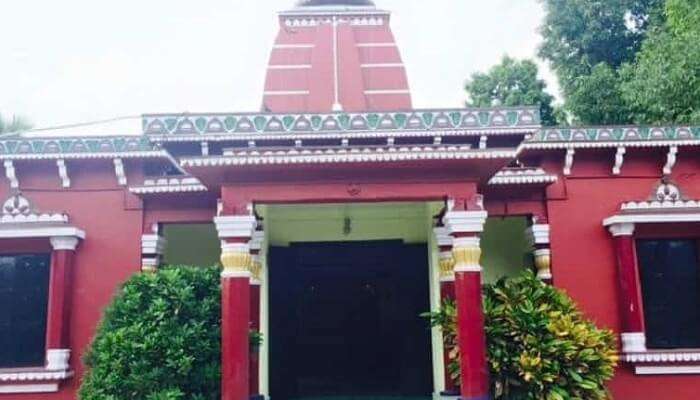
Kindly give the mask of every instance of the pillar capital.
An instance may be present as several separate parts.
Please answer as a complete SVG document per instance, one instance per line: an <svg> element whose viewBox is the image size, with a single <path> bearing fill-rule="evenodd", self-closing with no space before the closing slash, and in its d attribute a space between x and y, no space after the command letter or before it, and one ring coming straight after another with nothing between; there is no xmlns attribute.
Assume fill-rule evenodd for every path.
<svg viewBox="0 0 700 400"><path fill-rule="evenodd" d="M487 211L483 210L477 211L450 211L444 216L445 225L450 233L454 237L461 235L459 234L479 233L483 232L485 222L488 215Z"/></svg>
<svg viewBox="0 0 700 400"><path fill-rule="evenodd" d="M252 237L257 225L256 217L252 215L232 215L228 216L218 216L213 219L216 226L220 239L242 239L247 241Z"/></svg>
<svg viewBox="0 0 700 400"><path fill-rule="evenodd" d="M450 232L448 228L444 226L433 227L433 232L435 237L436 243L439 248L444 248L451 247L453 240L451 236L450 237Z"/></svg>
<svg viewBox="0 0 700 400"><path fill-rule="evenodd" d="M529 241L531 245L536 246L550 245L550 224L539 224L535 223L526 230L526 234Z"/></svg>
<svg viewBox="0 0 700 400"><path fill-rule="evenodd" d="M157 233L147 233L142 235L141 240L141 245L142 261L141 270L144 272L156 272L161 262L161 259L165 251L166 243L166 239ZM157 232L157 228L153 230Z"/></svg>
<svg viewBox="0 0 700 400"><path fill-rule="evenodd" d="M635 229L635 224L627 222L622 222L618 223L614 223L608 226L608 228L613 237L626 236L633 236Z"/></svg>
<svg viewBox="0 0 700 400"><path fill-rule="evenodd" d="M77 247L79 242L79 238L75 236L54 236L50 238L50 242L52 246L53 250L57 251L62 250L74 251Z"/></svg>

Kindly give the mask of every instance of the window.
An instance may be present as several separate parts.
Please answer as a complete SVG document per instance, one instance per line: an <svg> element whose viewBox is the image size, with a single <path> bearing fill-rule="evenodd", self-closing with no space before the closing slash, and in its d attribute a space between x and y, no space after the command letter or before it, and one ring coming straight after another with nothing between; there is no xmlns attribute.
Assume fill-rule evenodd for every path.
<svg viewBox="0 0 700 400"><path fill-rule="evenodd" d="M646 327L647 347L651 349L690 348L700 348L700 270L698 264L698 250L697 242L693 240L638 240L637 249L642 287Z"/></svg>
<svg viewBox="0 0 700 400"><path fill-rule="evenodd" d="M44 365L45 359L46 328L48 295L50 256L46 254L32 254L30 255L0 255L0 350L0 368L40 367Z"/></svg>

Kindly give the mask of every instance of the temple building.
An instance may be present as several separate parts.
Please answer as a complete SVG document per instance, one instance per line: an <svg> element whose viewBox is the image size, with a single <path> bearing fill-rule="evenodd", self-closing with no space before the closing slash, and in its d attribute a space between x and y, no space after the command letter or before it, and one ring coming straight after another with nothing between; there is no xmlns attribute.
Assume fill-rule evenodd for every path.
<svg viewBox="0 0 700 400"><path fill-rule="evenodd" d="M307 0L279 14L279 33L271 51L260 112L216 112L200 114L143 114L140 135L90 137L67 130L62 136L15 135L0 138L2 216L0 231L0 400L75 399L85 369L81 359L109 302L122 283L135 273L153 271L166 264L222 265L222 400L241 400L256 396L281 400L340 396L487 399L489 392L481 292L481 284L531 268L543 280L568 292L592 321L617 333L622 362L609 388L616 399L697 399L700 388L700 272L698 260L700 225L700 128L687 126L542 128L537 107L414 110L405 67L391 29L391 14L368 0ZM437 308L446 296L457 300L462 379L455 383L447 376L440 330L429 330L419 313ZM249 328L259 329L265 338L258 357L250 357Z"/></svg>

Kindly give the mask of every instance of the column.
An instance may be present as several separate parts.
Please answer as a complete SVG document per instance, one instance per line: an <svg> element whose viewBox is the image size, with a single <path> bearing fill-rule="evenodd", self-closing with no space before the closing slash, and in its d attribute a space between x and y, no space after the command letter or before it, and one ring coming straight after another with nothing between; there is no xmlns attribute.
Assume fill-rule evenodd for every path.
<svg viewBox="0 0 700 400"><path fill-rule="evenodd" d="M251 258L249 242L255 229L256 223L255 216L224 216L216 217L215 221L219 235L222 240L222 251L221 260L223 267L221 275L222 286L221 301L222 325L221 329L222 341L221 345L222 359L222 400L246 400L250 397L249 378L249 356L250 348L249 341L251 305L250 301L251 295L250 284L251 274L250 270Z"/></svg>
<svg viewBox="0 0 700 400"><path fill-rule="evenodd" d="M534 258L534 262L536 269L538 278L547 283L551 284L553 279L551 268L550 230L550 225L539 220L538 220L526 230L526 234L533 248Z"/></svg>
<svg viewBox="0 0 700 400"><path fill-rule="evenodd" d="M482 303L481 276L482 268L480 264L481 251L479 234L483 231L483 226L487 217L487 211L449 211L445 217L446 224L453 238L453 255L455 262L454 270L455 274L455 291L457 307L457 325L458 341L460 349L461 383L461 399L466 400L486 400L490 398L489 375L486 354L486 343L484 325L484 317Z"/></svg>
<svg viewBox="0 0 700 400"><path fill-rule="evenodd" d="M646 352L646 344L643 305L634 235L635 225L631 223L619 223L608 226L613 237L617 261L619 286L619 299L621 307L622 323L622 332L621 337L623 353Z"/></svg>
<svg viewBox="0 0 700 400"><path fill-rule="evenodd" d="M250 270L251 268L250 307L250 330L259 334L261 321L260 319L261 293L261 280L262 266L260 256L265 234L260 224L254 233L250 242L251 261ZM255 347L250 347L250 373L249 381L251 398L260 398L260 379L259 374L260 370L259 355L259 348Z"/></svg>
<svg viewBox="0 0 700 400"><path fill-rule="evenodd" d="M72 236L58 236L49 238L53 249L51 259L47 321L46 348L46 369L53 371L66 371L70 369L69 364L71 351L69 342L70 338L69 326L70 321L73 266L73 257L80 239Z"/></svg>
<svg viewBox="0 0 700 400"><path fill-rule="evenodd" d="M142 266L141 268L142 272L156 272L161 263L163 254L164 254L166 243L166 239L158 233L158 228L153 228L156 233L148 234L143 234L141 239L142 247Z"/></svg>
<svg viewBox="0 0 700 400"><path fill-rule="evenodd" d="M434 227L434 233L439 252L440 284L440 293L441 305L448 300L455 301L455 284L454 261L452 254L452 238L447 228L443 226ZM449 370L450 359L449 355L453 347L457 343L447 343L443 337L443 357L445 376L445 381L444 383L445 391L441 394L447 396L459 394L458 387L458 382L451 378Z"/></svg>

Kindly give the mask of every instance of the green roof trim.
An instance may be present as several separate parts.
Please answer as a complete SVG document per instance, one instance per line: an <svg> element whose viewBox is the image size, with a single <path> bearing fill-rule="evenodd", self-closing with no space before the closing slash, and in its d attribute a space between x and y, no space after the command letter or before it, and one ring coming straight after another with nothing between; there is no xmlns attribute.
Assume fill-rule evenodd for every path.
<svg viewBox="0 0 700 400"><path fill-rule="evenodd" d="M347 132L358 131L377 131L386 132L397 131L456 130L512 128L539 128L540 120L539 110L535 107L517 108L416 110L410 111L354 113L306 114L273 114L267 113L249 114L163 114L143 116L143 130L146 135L185 135L273 133Z"/></svg>
<svg viewBox="0 0 700 400"><path fill-rule="evenodd" d="M564 143L569 143L574 144L578 143L613 142L618 142L622 144L626 142L661 141L700 140L700 127L658 127L631 126L627 127L597 127L563 128L541 129L525 142L529 144Z"/></svg>
<svg viewBox="0 0 700 400"><path fill-rule="evenodd" d="M141 153L148 154L162 151L153 144L146 136L111 136L109 137L57 137L53 138L43 137L14 137L6 139L0 139L0 158L36 158L41 155L50 158L58 158L63 155L71 155L79 157L83 155L107 155L130 154L137 155Z"/></svg>

